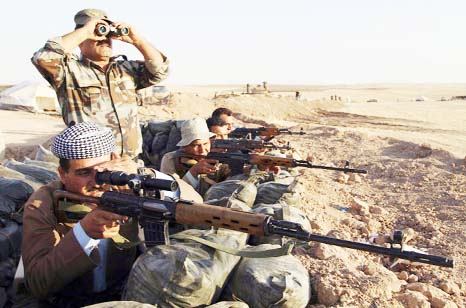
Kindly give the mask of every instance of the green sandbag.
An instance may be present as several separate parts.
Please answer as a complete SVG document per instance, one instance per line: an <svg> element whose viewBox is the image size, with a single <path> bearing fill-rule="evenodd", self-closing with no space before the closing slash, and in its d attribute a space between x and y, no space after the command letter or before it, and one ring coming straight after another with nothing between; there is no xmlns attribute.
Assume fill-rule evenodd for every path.
<svg viewBox="0 0 466 308"><path fill-rule="evenodd" d="M139 303L134 301L114 301L110 302L106 302L82 307L83 308L157 308L157 306L152 305L143 303Z"/></svg>
<svg viewBox="0 0 466 308"><path fill-rule="evenodd" d="M204 308L246 308L250 307L245 303L236 301L224 301L211 305L210 305Z"/></svg>
<svg viewBox="0 0 466 308"><path fill-rule="evenodd" d="M291 255L268 258L243 258L234 271L225 288L221 298L226 300L237 299L246 303L251 307L258 308L295 308L306 307L311 295L310 282L310 278L307 270L295 256ZM266 244L258 246L245 248L248 250L260 250L280 247L277 245L271 245Z"/></svg>
<svg viewBox="0 0 466 308"><path fill-rule="evenodd" d="M262 214L269 215L276 219L281 220L285 220L298 223L302 225L304 230L311 232L311 226L309 221L304 212L297 208L292 206L288 206L285 202L274 204L258 204L253 207L252 212ZM295 239L287 238L279 235L257 236L250 236L249 242L251 245L270 244L276 244L281 245L285 244L288 240L298 241Z"/></svg>
<svg viewBox="0 0 466 308"><path fill-rule="evenodd" d="M169 246L165 245L155 246L140 256L135 263L129 276L123 299L153 304L162 307L195 307L212 304L216 302L231 271L239 261L239 257L222 252L191 240L184 240L172 239ZM230 248L239 249L244 248L248 234L228 230L220 229L218 231L189 229L178 234L193 235Z"/></svg>
<svg viewBox="0 0 466 308"><path fill-rule="evenodd" d="M254 204L275 204L279 202L279 200L293 206L299 204L300 200L300 192L302 189L300 185L296 179L290 184L286 184L275 182L268 182L261 184L257 187L257 195Z"/></svg>
<svg viewBox="0 0 466 308"><path fill-rule="evenodd" d="M254 204L258 204L262 203L267 204L274 204L278 202L278 201L284 193L290 192L289 185L273 182L269 182L258 185L258 192Z"/></svg>
<svg viewBox="0 0 466 308"><path fill-rule="evenodd" d="M257 190L256 186L252 183L247 181L231 180L227 180L222 182L212 185L207 191L204 196L204 200L207 201L217 199L217 200L221 199L225 197L230 197L234 195L235 199L242 201L250 207L253 205L255 198L256 200Z"/></svg>

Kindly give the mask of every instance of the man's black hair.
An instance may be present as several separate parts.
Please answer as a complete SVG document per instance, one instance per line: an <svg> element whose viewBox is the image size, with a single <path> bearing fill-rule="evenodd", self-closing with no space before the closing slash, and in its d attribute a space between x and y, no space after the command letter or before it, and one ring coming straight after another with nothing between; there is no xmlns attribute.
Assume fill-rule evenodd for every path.
<svg viewBox="0 0 466 308"><path fill-rule="evenodd" d="M206 122L209 129L209 131L212 126L222 126L226 125L225 121L218 117L211 117L207 119Z"/></svg>
<svg viewBox="0 0 466 308"><path fill-rule="evenodd" d="M70 161L69 159L61 158L59 160L59 166L66 172L68 172L70 167Z"/></svg>
<svg viewBox="0 0 466 308"><path fill-rule="evenodd" d="M216 109L215 109L212 114L212 118L216 117L218 118L223 114L227 115L228 116L232 116L233 112L229 109L224 107L220 107Z"/></svg>

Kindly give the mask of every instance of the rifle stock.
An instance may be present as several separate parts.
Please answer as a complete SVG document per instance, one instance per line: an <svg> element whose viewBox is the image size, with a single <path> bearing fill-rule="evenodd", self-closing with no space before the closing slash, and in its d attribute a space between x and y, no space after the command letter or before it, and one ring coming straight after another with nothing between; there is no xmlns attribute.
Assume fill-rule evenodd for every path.
<svg viewBox="0 0 466 308"><path fill-rule="evenodd" d="M130 195L113 191L104 192L101 198L89 197L59 190L54 192L53 197L56 204L63 198L79 202L89 202L102 206L110 211L126 216L138 218L146 236L150 236L147 223L156 221L165 222L171 221L176 223L200 226L210 226L238 231L260 236L275 234L294 238L306 241L312 241L386 255L417 262L446 267L453 267L454 261L445 257L432 255L411 251L403 251L403 245L399 248L393 246L389 248L328 237L311 233L303 229L300 224L288 221L274 219L268 215L240 211L221 207L195 203L184 200L160 200L153 198ZM159 244L164 242L148 242L146 237L146 245ZM167 235L158 238L166 239Z"/></svg>

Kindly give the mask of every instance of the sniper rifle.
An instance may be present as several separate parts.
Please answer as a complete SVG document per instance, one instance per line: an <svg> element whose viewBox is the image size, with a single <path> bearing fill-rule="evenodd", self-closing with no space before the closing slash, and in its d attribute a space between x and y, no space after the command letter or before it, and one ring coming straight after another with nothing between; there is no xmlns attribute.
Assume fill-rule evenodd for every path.
<svg viewBox="0 0 466 308"><path fill-rule="evenodd" d="M242 127L235 129L229 133L229 137L233 138L254 139L257 137L259 137L265 141L268 141L274 138L275 136L284 134L287 135L304 135L305 133L302 127L299 132L293 132L286 128L265 127L251 128Z"/></svg>
<svg viewBox="0 0 466 308"><path fill-rule="evenodd" d="M345 167L338 167L318 165L314 165L310 162L305 160L299 160L291 158L278 157L274 156L246 153L226 153L210 152L206 155L199 155L191 154L180 151L177 151L175 163L177 167L184 166L189 169L192 165L191 160L210 159L216 160L221 163L228 164L230 170L232 175L242 174L245 164L254 164L267 167L278 166L291 168L292 167L299 167L323 169L346 172L366 174L367 170L349 168L349 162L346 162ZM191 163L186 164L187 160Z"/></svg>
<svg viewBox="0 0 466 308"><path fill-rule="evenodd" d="M112 212L130 217L137 218L144 231L145 242L148 247L160 244L169 244L168 235L168 222L198 226L203 226L228 229L247 233L252 235L263 236L275 234L289 237L308 242L312 241L386 255L411 261L446 267L453 267L454 261L446 257L426 254L415 251L407 251L403 249L403 245L392 244L391 247L385 247L333 238L311 233L303 229L299 223L282 220L276 220L272 216L236 210L222 207L203 204L198 204L185 200L162 200L152 197L137 196L114 191L106 191L100 198L81 195L57 189L53 194L55 206L62 202L74 201L80 203L92 203Z"/></svg>
<svg viewBox="0 0 466 308"><path fill-rule="evenodd" d="M288 144L284 146L279 146L274 144L274 143L261 140L236 139L214 139L211 143L211 147L215 149L224 149L228 151L244 151L248 152L254 150L289 150L292 148Z"/></svg>

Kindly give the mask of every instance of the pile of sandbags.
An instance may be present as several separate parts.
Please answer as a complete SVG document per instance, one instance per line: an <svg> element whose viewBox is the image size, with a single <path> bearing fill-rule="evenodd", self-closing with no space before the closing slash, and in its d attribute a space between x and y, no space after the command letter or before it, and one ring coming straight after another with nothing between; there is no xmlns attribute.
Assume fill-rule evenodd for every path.
<svg viewBox="0 0 466 308"><path fill-rule="evenodd" d="M141 157L145 165L159 169L161 160L164 154L179 149L176 145L181 139L181 133L180 128L183 121L167 120L169 121L149 121L142 125L141 128L143 139L143 144Z"/></svg>
<svg viewBox="0 0 466 308"><path fill-rule="evenodd" d="M171 240L171 245L162 245L153 247L138 258L131 271L123 298L127 300L143 302L164 307L197 307L214 303L218 300L230 273L239 261L240 257L223 252L189 239L185 240L176 238ZM191 229L177 233L176 237L193 236L231 248L240 249L246 244L247 234L223 229L215 230L203 230Z"/></svg>
<svg viewBox="0 0 466 308"><path fill-rule="evenodd" d="M297 258L292 255L277 257L268 257L267 250L276 249L287 240L279 236L259 237L249 237L247 234L221 229L215 231L211 229L203 230L191 225L191 229L178 233L170 246L157 246L140 256L133 267L126 288L124 299L158 305L162 307L203 307L221 300L235 301L239 306L227 302L225 306L219 302L212 307L229 307L306 307L311 295L309 274ZM277 219L284 219L302 224L306 230L310 230L310 225L305 216L297 207L299 198L299 190L295 180L276 182L264 182L265 176L259 182L257 177L229 180L215 184L205 193L205 203L240 210L267 214ZM243 251L256 251L261 258L248 258L224 253L225 248ZM223 246L214 250L215 245L204 245L188 237L192 235Z"/></svg>
<svg viewBox="0 0 466 308"><path fill-rule="evenodd" d="M14 295L13 284L13 280L21 253L22 227L22 209L25 203L31 194L41 186L59 178L57 173L58 159L51 152L40 146L37 151L35 159L31 159L25 158L25 162L20 162L13 160L5 160L1 162L0 167L0 307L10 304Z"/></svg>
<svg viewBox="0 0 466 308"><path fill-rule="evenodd" d="M20 212L23 205L33 191L32 187L23 181L16 179L9 179L4 177L0 177L0 307L3 307L7 301L11 299L14 295L12 283L21 252L22 230L22 217Z"/></svg>
<svg viewBox="0 0 466 308"><path fill-rule="evenodd" d="M286 255L281 257L261 258L243 258L234 271L223 293L223 298L240 300L246 303L251 307L260 308L276 307L293 308L306 307L311 295L310 288L310 278L306 269L297 258L292 255ZM280 246L264 244L259 246L251 246L247 249L253 251L276 248Z"/></svg>

